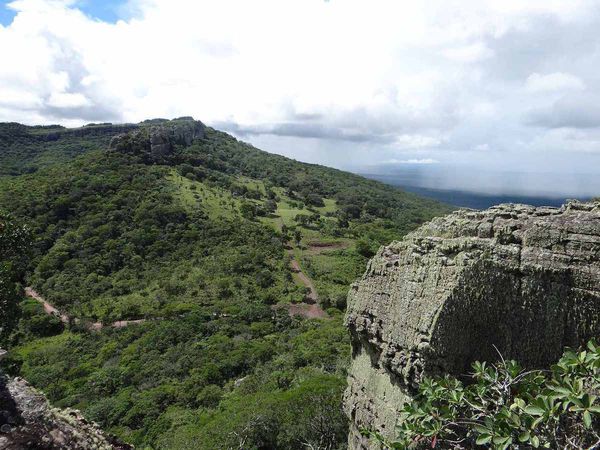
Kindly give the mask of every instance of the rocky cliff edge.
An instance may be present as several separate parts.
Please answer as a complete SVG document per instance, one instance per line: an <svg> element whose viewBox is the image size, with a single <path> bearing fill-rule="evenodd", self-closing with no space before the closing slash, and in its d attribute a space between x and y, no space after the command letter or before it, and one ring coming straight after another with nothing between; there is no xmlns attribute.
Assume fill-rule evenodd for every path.
<svg viewBox="0 0 600 450"><path fill-rule="evenodd" d="M577 346L592 337L600 336L600 202L583 203L571 202L560 208L533 207L506 203L483 211L459 211L445 217L435 219L399 241L382 248L370 262L362 279L350 288L346 323L351 333L353 355L345 401L345 410L351 422L349 449L370 449L370 443L360 436L361 427L379 431L384 435L393 436L398 417L397 411L409 398L423 376L448 373L460 376L468 372L473 360L498 360L498 351L506 358L518 359L525 367L543 367L557 360L566 346Z"/></svg>

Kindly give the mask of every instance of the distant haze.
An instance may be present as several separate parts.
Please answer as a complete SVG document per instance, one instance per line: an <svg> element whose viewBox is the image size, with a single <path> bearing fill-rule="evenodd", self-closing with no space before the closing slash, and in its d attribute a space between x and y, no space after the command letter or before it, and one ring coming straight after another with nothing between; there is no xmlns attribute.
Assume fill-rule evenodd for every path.
<svg viewBox="0 0 600 450"><path fill-rule="evenodd" d="M382 175L387 179L394 180L396 184L438 189L459 190L486 194L517 195L526 195L546 197L583 197L600 196L600 176L592 173L568 173L501 171L486 170L476 167L433 165L432 166L406 167L402 169L366 171L363 173L372 173Z"/></svg>
<svg viewBox="0 0 600 450"><path fill-rule="evenodd" d="M484 208L495 204L509 202L539 205L558 206L570 198L584 200L600 195L600 177L592 173L558 173L514 172L485 170L475 167L456 167L457 166L430 165L409 165L403 168L370 167L371 171L363 174L368 177L452 204L476 208Z"/></svg>

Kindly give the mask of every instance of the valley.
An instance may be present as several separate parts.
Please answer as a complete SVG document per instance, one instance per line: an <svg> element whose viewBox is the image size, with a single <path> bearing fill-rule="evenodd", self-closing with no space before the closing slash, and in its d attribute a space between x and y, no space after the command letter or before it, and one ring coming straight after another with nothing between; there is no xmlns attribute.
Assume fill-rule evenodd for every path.
<svg viewBox="0 0 600 450"><path fill-rule="evenodd" d="M0 0L0 450L600 450L600 44L600 1L454 2L343 1Z"/></svg>
<svg viewBox="0 0 600 450"><path fill-rule="evenodd" d="M187 117L170 121L151 121L129 126L95 125L79 129L39 128L0 124L0 166L11 168L0 176L0 208L30 229L32 236L26 279L29 295L19 303L20 319L10 338L10 355L2 364L12 374L22 376L44 392L54 406L76 408L106 431L139 448L188 449L239 448L301 448L327 441L329 448L344 448L347 438L347 420L340 406L350 354L349 338L342 324L348 286L361 275L368 260L380 245L400 237L432 217L449 211L448 207L348 173L268 154Z"/></svg>

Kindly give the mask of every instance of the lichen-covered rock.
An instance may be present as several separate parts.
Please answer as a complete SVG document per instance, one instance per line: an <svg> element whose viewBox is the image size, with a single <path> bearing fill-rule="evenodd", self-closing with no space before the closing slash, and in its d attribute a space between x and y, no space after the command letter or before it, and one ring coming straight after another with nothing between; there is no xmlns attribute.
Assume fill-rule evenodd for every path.
<svg viewBox="0 0 600 450"><path fill-rule="evenodd" d="M118 135L113 138L110 143L110 148L123 153L129 153L139 155L144 155L149 161L156 162L160 162L172 155L177 146L181 146L186 147L191 145L193 141L204 137L205 126L202 122L193 120L192 118L185 117L171 121L160 119L152 121L131 132Z"/></svg>
<svg viewBox="0 0 600 450"><path fill-rule="evenodd" d="M125 450L134 448L133 447L105 434L93 423L87 421L75 410L62 410L51 407L43 394L33 388L22 379L18 378L10 379L0 374L0 449L5 450Z"/></svg>
<svg viewBox="0 0 600 450"><path fill-rule="evenodd" d="M379 250L361 280L353 285L349 294L346 322L352 337L353 357L345 399L345 409L351 421L350 449L370 448L359 432L364 427L393 436L398 416L397 411L409 398L423 376L447 373L458 375L467 373L473 360L497 360L499 351L504 357L517 359L527 367L543 367L557 360L566 346L577 346L592 337L600 336L600 203L571 202L560 208L537 208L523 205L505 204L482 211L461 211L434 220L403 239Z"/></svg>

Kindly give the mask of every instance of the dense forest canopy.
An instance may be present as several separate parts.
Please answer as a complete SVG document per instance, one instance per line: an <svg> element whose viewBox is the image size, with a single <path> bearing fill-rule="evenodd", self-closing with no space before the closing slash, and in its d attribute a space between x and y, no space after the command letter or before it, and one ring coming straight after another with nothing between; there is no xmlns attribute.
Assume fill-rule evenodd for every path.
<svg viewBox="0 0 600 450"><path fill-rule="evenodd" d="M154 120L135 125L92 124L78 129L0 124L0 208L29 226L34 236L26 281L73 321L67 323L46 314L36 300L23 299L19 306L20 322L10 338L13 349L5 367L43 389L56 405L75 407L110 431L142 448L306 448L344 448L347 424L340 407L350 346L341 320L348 286L363 271L366 261L381 244L396 239L448 207L348 173L265 153L228 135L183 117L172 121ZM292 259L313 283L325 318L311 319L290 313L291 306L307 299L307 287L290 267ZM110 325L119 320L139 320L136 324L115 329ZM88 323L105 324L100 330L89 330Z"/></svg>
<svg viewBox="0 0 600 450"><path fill-rule="evenodd" d="M5 345L18 319L18 305L22 292L19 282L22 280L27 263L27 259L31 242L31 235L28 228L15 222L14 218L10 215L0 211L0 346Z"/></svg>

